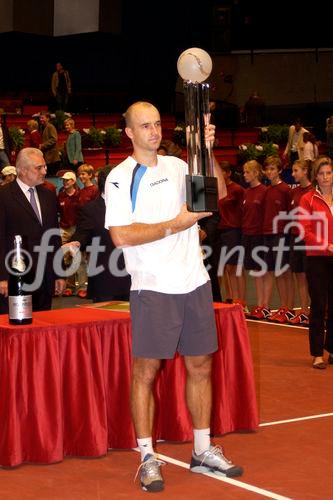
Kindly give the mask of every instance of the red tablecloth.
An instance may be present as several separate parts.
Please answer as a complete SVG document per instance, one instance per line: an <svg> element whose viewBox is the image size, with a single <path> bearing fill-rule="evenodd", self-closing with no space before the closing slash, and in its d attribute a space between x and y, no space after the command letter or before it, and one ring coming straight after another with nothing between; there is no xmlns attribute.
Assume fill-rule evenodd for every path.
<svg viewBox="0 0 333 500"><path fill-rule="evenodd" d="M131 361L131 326L129 314L89 308L74 308L34 313L33 325L16 327L9 325L7 316L0 316L0 466L15 466L23 462L50 463L62 460L64 456L85 456L96 457L106 454L108 448L131 448L136 446L135 435L131 419L129 404ZM216 435L238 430L255 430L258 424L256 400L251 355L246 324L240 305L215 305L215 311L220 350L214 354L213 375L213 409L211 427L212 433ZM192 426L184 399L185 375L182 357L164 362L156 383L156 410L155 439L187 441L192 439Z"/></svg>

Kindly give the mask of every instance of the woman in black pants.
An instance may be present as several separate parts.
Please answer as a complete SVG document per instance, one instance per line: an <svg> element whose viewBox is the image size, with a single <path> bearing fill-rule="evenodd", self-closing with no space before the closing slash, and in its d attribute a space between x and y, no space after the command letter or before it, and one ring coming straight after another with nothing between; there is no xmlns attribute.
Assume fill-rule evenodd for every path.
<svg viewBox="0 0 333 500"><path fill-rule="evenodd" d="M320 157L313 164L313 178L316 184L316 190L307 193L300 199L300 207L308 213L309 217L303 215L300 220L304 230L304 237L306 245L306 272L311 302L310 310L309 327L310 352L313 357L313 368L326 369L326 364L323 358L324 348L329 354L328 363L333 365L333 169L332 160L327 157Z"/></svg>

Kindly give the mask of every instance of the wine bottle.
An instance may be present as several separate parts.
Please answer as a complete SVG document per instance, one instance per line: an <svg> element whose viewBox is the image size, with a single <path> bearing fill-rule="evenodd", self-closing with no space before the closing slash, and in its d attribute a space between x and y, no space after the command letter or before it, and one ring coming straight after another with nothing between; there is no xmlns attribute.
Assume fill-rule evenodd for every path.
<svg viewBox="0 0 333 500"><path fill-rule="evenodd" d="M19 234L14 237L14 246L13 257L10 264L11 269L9 274L8 287L9 323L19 325L32 323L32 296L30 293L23 290L26 266L23 254L22 253L22 238Z"/></svg>

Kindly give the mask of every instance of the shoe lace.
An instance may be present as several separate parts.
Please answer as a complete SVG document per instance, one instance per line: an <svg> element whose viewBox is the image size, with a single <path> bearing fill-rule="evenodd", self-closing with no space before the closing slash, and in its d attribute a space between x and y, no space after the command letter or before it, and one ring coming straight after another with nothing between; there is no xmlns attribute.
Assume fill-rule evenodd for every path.
<svg viewBox="0 0 333 500"><path fill-rule="evenodd" d="M232 463L230 460L225 457L222 447L219 445L214 445L216 446L212 446L209 451L209 454L216 456L223 460L227 463L231 465ZM207 457L208 453L207 455L205 455L200 465L202 465Z"/></svg>
<svg viewBox="0 0 333 500"><path fill-rule="evenodd" d="M144 468L147 475L155 474L157 472L156 469L157 466L163 466L167 463L155 457L151 457L153 458L150 458L146 461L141 462L141 463L138 468L135 475L134 482L134 484L142 468Z"/></svg>

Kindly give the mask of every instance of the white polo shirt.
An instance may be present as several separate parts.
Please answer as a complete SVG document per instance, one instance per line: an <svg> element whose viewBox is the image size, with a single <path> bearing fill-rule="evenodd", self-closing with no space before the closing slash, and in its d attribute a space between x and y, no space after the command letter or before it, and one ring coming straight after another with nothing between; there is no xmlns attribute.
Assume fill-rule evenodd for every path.
<svg viewBox="0 0 333 500"><path fill-rule="evenodd" d="M178 215L185 200L185 175L187 171L187 164L178 158L169 156L158 156L158 162L156 167L139 166L133 158L129 157L110 172L106 180L105 189L106 212L105 227L129 225L135 222L148 224L162 222L172 219ZM150 243L123 248L126 268L132 279L131 290L150 290L163 293L176 294L191 292L208 281L209 277L204 265L199 239L198 227L196 223L191 228ZM133 171L136 172L133 183Z"/></svg>

